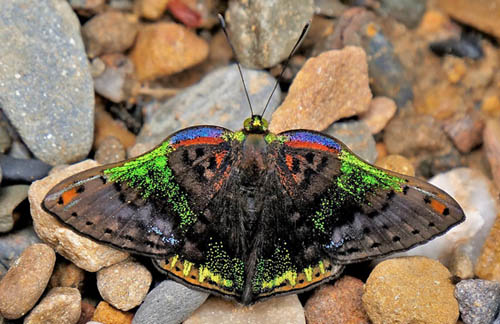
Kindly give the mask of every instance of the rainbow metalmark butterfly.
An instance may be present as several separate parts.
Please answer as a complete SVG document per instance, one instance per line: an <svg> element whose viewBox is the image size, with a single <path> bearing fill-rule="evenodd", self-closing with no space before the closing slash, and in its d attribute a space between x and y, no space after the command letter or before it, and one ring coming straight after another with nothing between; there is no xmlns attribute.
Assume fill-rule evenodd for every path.
<svg viewBox="0 0 500 324"><path fill-rule="evenodd" d="M172 134L160 145L146 154L126 161L94 168L66 179L50 190L42 204L45 209L82 234L120 249L151 257L158 268L181 283L250 304L270 296L303 291L338 276L346 264L368 260L411 248L443 233L464 219L464 214L457 202L443 191L421 180L378 168L362 160L335 138L310 130L291 130L276 135L268 131L268 123L261 115L253 115L244 122L243 130L235 132L216 126L197 126L184 129Z"/></svg>

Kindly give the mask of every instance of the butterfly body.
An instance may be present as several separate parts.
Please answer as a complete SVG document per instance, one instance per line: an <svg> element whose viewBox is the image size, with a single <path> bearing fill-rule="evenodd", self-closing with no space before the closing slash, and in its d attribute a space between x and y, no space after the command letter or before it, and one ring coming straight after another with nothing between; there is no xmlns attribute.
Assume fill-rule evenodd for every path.
<svg viewBox="0 0 500 324"><path fill-rule="evenodd" d="M337 277L345 264L367 260L410 248L441 234L464 219L463 213L459 206L450 196L424 181L377 168L360 159L338 140L320 133L304 130L296 130L275 134L268 131L267 122L259 115L246 120L242 131L234 132L215 126L196 126L174 133L155 149L137 158L92 169L68 178L53 188L46 196L42 207L79 232L101 242L129 251L152 257L157 268L186 285L225 296L246 304L279 294L296 293Z"/></svg>

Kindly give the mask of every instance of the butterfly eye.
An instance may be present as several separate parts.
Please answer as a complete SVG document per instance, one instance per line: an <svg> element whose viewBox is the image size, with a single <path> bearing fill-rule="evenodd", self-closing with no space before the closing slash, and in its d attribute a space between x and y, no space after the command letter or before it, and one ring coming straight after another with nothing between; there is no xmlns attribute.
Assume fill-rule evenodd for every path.
<svg viewBox="0 0 500 324"><path fill-rule="evenodd" d="M248 131L250 131L252 127L252 118L247 118L244 122L244 129Z"/></svg>

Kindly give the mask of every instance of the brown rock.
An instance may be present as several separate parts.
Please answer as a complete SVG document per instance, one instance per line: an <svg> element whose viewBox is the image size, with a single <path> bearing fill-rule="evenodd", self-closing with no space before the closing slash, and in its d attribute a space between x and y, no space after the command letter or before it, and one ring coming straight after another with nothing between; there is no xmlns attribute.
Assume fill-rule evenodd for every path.
<svg viewBox="0 0 500 324"><path fill-rule="evenodd" d="M128 257L128 253L122 252L102 244L100 244L79 234L62 223L53 216L42 209L41 204L46 195L51 188L64 179L76 173L99 165L95 161L87 160L71 166L70 166L43 179L35 182L31 186L28 195L33 221L34 229L40 238L55 249L58 253L72 262L80 268L90 272L95 272L102 268L122 261Z"/></svg>
<svg viewBox="0 0 500 324"><path fill-rule="evenodd" d="M95 16L84 24L82 28L82 35L88 55L91 58L107 53L120 53L132 46L138 29L138 20L135 15L125 14L118 11L108 11Z"/></svg>
<svg viewBox="0 0 500 324"><path fill-rule="evenodd" d="M363 298L363 304L368 315L373 324L393 324L407 323L432 324L436 323L445 324L455 324L459 316L458 303L454 296L454 286L450 280L451 274L442 264L435 260L420 256L390 259L386 260L377 265L371 273L366 283Z"/></svg>
<svg viewBox="0 0 500 324"><path fill-rule="evenodd" d="M360 115L361 120L367 124L373 135L383 130L392 117L395 115L397 108L396 104L393 99L386 97L375 97L371 102L368 111Z"/></svg>
<svg viewBox="0 0 500 324"><path fill-rule="evenodd" d="M467 247L463 244L458 245L460 246L455 247L451 256L448 267L452 275L461 279L472 279L474 276L474 266L470 256Z"/></svg>
<svg viewBox="0 0 500 324"><path fill-rule="evenodd" d="M345 276L336 281L334 285L323 285L315 291L313 296L307 302L305 306L305 315L308 323L323 324L358 324L369 323L369 319L363 307L361 298L363 293L363 281L349 276Z"/></svg>
<svg viewBox="0 0 500 324"><path fill-rule="evenodd" d="M304 311L296 294L275 298L249 306L244 306L221 298L215 297L210 298L191 315L187 320L182 323L187 324L241 324L274 323L301 324L305 324Z"/></svg>
<svg viewBox="0 0 500 324"><path fill-rule="evenodd" d="M417 112L430 115L439 120L443 120L451 117L458 112L464 111L466 108L465 102L461 95L459 88L447 82L443 82L427 89L423 94L415 98L415 107Z"/></svg>
<svg viewBox="0 0 500 324"><path fill-rule="evenodd" d="M500 0L478 0L474 1L464 0L439 0L438 3L443 10L453 18L468 25L472 25L478 29L500 38Z"/></svg>
<svg viewBox="0 0 500 324"><path fill-rule="evenodd" d="M482 135L484 128L484 122L479 113L473 111L473 112L465 114L459 117L453 118L445 122L444 126L444 130L452 140L455 146L461 153L468 153L474 148L481 144L483 140Z"/></svg>
<svg viewBox="0 0 500 324"><path fill-rule="evenodd" d="M83 284L83 281L85 277L85 272L72 263L62 260L57 263L49 283L49 288L58 287L67 287L80 289Z"/></svg>
<svg viewBox="0 0 500 324"><path fill-rule="evenodd" d="M500 244L497 243L500 241L500 213L496 219L484 244L479 258L476 264L475 268L475 272L476 276L482 279L491 280L495 281L500 282Z"/></svg>
<svg viewBox="0 0 500 324"><path fill-rule="evenodd" d="M80 317L81 309L81 296L78 289L66 287L58 287L52 289L30 313L24 320L24 324L73 324L77 323Z"/></svg>
<svg viewBox="0 0 500 324"><path fill-rule="evenodd" d="M88 302L84 300L82 300L81 305L81 314L77 324L88 324L89 321L91 321L96 309L93 305Z"/></svg>
<svg viewBox="0 0 500 324"><path fill-rule="evenodd" d="M277 133L290 129L302 128L320 131L325 129L336 120L365 112L368 108L372 97L368 83L366 56L361 48L349 46L341 50L329 51L307 61L295 78L283 103L272 115L271 131Z"/></svg>
<svg viewBox="0 0 500 324"><path fill-rule="evenodd" d="M402 156L397 154L395 155L389 155L376 161L376 165L382 168L389 170L406 175L411 176L415 176L415 170L412 164L409 160Z"/></svg>
<svg viewBox="0 0 500 324"><path fill-rule="evenodd" d="M152 20L156 20L160 18L163 14L167 8L169 0L136 0L134 3L134 12L140 16Z"/></svg>
<svg viewBox="0 0 500 324"><path fill-rule="evenodd" d="M16 319L21 317L27 313L35 304L42 294L49 280L54 267L56 257L53 249L44 244L34 244L26 248L21 255L12 265L0 282L0 312L6 319Z"/></svg>
<svg viewBox="0 0 500 324"><path fill-rule="evenodd" d="M95 157L96 161L101 164L106 164L118 162L124 160L126 157L126 153L125 149L120 141L116 137L112 136L108 136L100 143L99 147L96 152Z"/></svg>
<svg viewBox="0 0 500 324"><path fill-rule="evenodd" d="M100 270L97 275L97 286L100 293L104 300L120 310L127 311L142 303L148 292L152 279L151 273L141 264L132 260L125 260L125 261Z"/></svg>
<svg viewBox="0 0 500 324"><path fill-rule="evenodd" d="M104 69L102 72L98 71L94 71L94 73L101 73L94 77L94 90L100 95L112 101L117 103L125 101L131 96L137 84L138 89L138 84L134 77L134 69L132 61L126 56L120 53L111 54L101 55L100 60L104 65ZM96 70L101 69L98 65L99 59L94 59L92 66L96 62L95 66Z"/></svg>
<svg viewBox="0 0 500 324"><path fill-rule="evenodd" d="M483 139L485 151L489 162L494 181L498 189L500 189L500 120L491 119L487 122L486 127L484 130Z"/></svg>
<svg viewBox="0 0 500 324"><path fill-rule="evenodd" d="M156 23L145 27L139 32L136 43L131 54L132 60L135 66L138 79L143 80L151 79L172 74L183 70L199 63L206 59L208 55L208 44L194 33L181 25L173 23Z"/></svg>
<svg viewBox="0 0 500 324"><path fill-rule="evenodd" d="M125 148L128 148L134 145L136 140L136 136L128 130L122 122L113 119L111 115L106 111L105 112L104 107L97 103L95 113L95 129L94 144L94 148L97 149L104 140L109 136L113 136L120 140L120 141Z"/></svg>
<svg viewBox="0 0 500 324"><path fill-rule="evenodd" d="M129 312L123 312L116 309L104 301L101 301L97 306L93 318L92 316L92 321L100 322L104 324L132 324L133 314Z"/></svg>
<svg viewBox="0 0 500 324"><path fill-rule="evenodd" d="M487 114L493 117L500 117L500 101L499 97L495 95L490 95L492 96L486 96L483 100L481 106L481 110Z"/></svg>

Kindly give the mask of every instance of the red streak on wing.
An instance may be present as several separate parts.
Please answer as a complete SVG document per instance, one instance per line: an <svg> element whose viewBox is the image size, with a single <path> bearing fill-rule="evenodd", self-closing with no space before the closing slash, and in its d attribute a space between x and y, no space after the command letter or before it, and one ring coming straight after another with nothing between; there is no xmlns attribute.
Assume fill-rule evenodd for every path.
<svg viewBox="0 0 500 324"><path fill-rule="evenodd" d="M286 142L285 144L293 148L298 148L311 149L323 151L333 152L337 153L338 151L332 148L326 146L322 144L309 142L299 141L289 141L291 142Z"/></svg>
<svg viewBox="0 0 500 324"><path fill-rule="evenodd" d="M180 146L186 146L200 144L205 144L214 145L222 143L224 141L222 138L206 137L200 137L198 138L197 138L186 140L181 141L173 145L175 149L176 148Z"/></svg>

